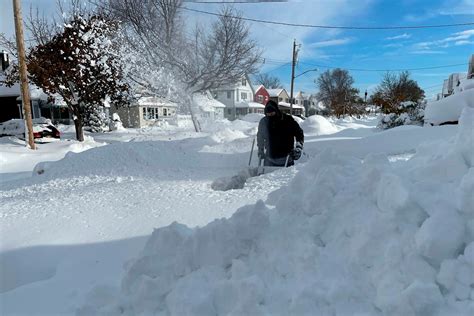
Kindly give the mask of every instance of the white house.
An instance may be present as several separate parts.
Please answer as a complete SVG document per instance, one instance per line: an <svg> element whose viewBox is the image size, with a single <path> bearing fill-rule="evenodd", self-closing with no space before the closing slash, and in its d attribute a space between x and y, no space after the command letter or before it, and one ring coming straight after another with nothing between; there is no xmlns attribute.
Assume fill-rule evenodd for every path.
<svg viewBox="0 0 474 316"><path fill-rule="evenodd" d="M238 107L238 103L247 102L252 102L254 99L254 91L249 78L246 74L239 82L232 85L223 86L219 88L212 91L214 98L225 105L225 110L224 117L230 119L235 119L238 117L237 112Z"/></svg>
<svg viewBox="0 0 474 316"><path fill-rule="evenodd" d="M289 101L289 96L286 90L284 89L267 89L269 96L270 100L274 101L276 103L283 102L288 103Z"/></svg>
<svg viewBox="0 0 474 316"><path fill-rule="evenodd" d="M120 117L124 127L133 128L140 128L155 124L160 121L174 121L177 117L177 111L178 105L170 100L155 96L142 96L135 102L127 106L116 108L112 106L110 109L110 115L117 113Z"/></svg>
<svg viewBox="0 0 474 316"><path fill-rule="evenodd" d="M236 118L240 118L248 114L256 113L261 114L263 114L265 106L260 103L251 101L247 102L240 102L236 103Z"/></svg>
<svg viewBox="0 0 474 316"><path fill-rule="evenodd" d="M195 93L193 96L193 101L196 106L200 109L200 116L205 119L210 119L214 120L219 119L224 119L224 111L226 107L224 104L218 101L213 98L210 92L205 93Z"/></svg>

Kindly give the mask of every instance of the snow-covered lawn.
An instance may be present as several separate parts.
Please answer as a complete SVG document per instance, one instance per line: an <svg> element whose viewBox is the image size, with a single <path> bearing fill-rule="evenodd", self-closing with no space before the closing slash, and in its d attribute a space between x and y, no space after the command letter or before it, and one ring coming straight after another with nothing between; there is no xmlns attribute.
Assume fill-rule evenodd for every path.
<svg viewBox="0 0 474 316"><path fill-rule="evenodd" d="M382 132L375 130L376 119L372 117L356 120L331 120L315 117L301 123L306 133L305 155L297 166L250 179L242 190L214 191L209 187L214 179L235 174L247 166L251 144L257 128L255 120L205 124L203 133L193 133L190 126L127 130L97 135L82 145L68 140L42 145L38 151L30 152L10 138L0 141L0 198L0 216L1 314L74 314L78 311L84 315L99 313L202 315L233 313L237 315L276 314L361 314L430 315L434 312L470 312L473 305L474 264L472 239L473 221L461 233L453 233L450 229L460 229L471 215L464 215L474 204L469 193L474 187L474 181L468 146L462 147L462 141L469 143L469 123L455 140L458 126L426 127L402 127ZM444 224L446 238L437 237L440 222ZM468 278L456 278L466 263ZM62 130L62 136L73 137L72 131Z"/></svg>

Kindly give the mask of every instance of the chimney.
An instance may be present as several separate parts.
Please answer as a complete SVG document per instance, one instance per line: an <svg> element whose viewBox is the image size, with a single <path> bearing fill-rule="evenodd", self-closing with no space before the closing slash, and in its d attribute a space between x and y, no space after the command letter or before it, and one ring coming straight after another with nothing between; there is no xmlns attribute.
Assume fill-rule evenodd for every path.
<svg viewBox="0 0 474 316"><path fill-rule="evenodd" d="M1 65L1 69L3 72L8 68L10 63L9 62L9 57L8 53L3 50L0 53Z"/></svg>

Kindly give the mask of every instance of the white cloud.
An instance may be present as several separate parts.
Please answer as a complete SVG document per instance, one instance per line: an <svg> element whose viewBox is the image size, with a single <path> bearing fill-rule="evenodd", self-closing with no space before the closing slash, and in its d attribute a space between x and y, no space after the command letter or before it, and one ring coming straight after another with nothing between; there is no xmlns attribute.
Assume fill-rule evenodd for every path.
<svg viewBox="0 0 474 316"><path fill-rule="evenodd" d="M335 39L317 42L311 43L307 46L314 48L320 48L325 47L336 46L345 45L354 41L353 38L343 38L339 39Z"/></svg>
<svg viewBox="0 0 474 316"><path fill-rule="evenodd" d="M355 8L350 0L324 0L320 1L308 0L289 0L291 1L280 3L234 4L235 8L241 11L244 17L256 19L291 23L321 25L350 24L352 19L365 13L374 0L361 0ZM252 36L259 45L265 49L262 57L286 61L291 61L293 38L302 45L300 57L309 59L315 56L321 59L329 59L331 54L322 50L325 48L329 50L335 43L331 46L329 42L340 37L341 30L324 30L312 28L296 27L249 22ZM189 7L202 10L216 12L223 6L219 5L199 5L185 4ZM210 20L215 20L205 15L185 13L187 17L208 24ZM328 42L325 46L309 46L317 41ZM192 21L187 21L188 25L194 25ZM266 66L263 71L273 68Z"/></svg>
<svg viewBox="0 0 474 316"><path fill-rule="evenodd" d="M462 40L460 41L456 41L454 45L456 46L469 45L474 45L474 41Z"/></svg>
<svg viewBox="0 0 474 316"><path fill-rule="evenodd" d="M412 51L409 53L413 54L417 54L419 55L424 54L429 55L446 54L446 52L445 51L429 50L419 50L415 51Z"/></svg>
<svg viewBox="0 0 474 316"><path fill-rule="evenodd" d="M451 1L446 1L444 8L438 12L442 15L474 15L474 0L455 0L457 1L449 0Z"/></svg>
<svg viewBox="0 0 474 316"><path fill-rule="evenodd" d="M396 36L391 37L387 37L384 39L389 40L393 40L406 39L411 38L411 34L404 33L404 34Z"/></svg>
<svg viewBox="0 0 474 316"><path fill-rule="evenodd" d="M432 41L424 42L420 42L413 45L413 49L416 51L421 51L425 50L428 51L432 51L437 48L447 48L453 46L467 45L473 42L468 40L474 36L474 29L453 33L448 37L443 39Z"/></svg>
<svg viewBox="0 0 474 316"><path fill-rule="evenodd" d="M392 44L387 44L383 46L386 48L400 48L404 46L402 43L390 43Z"/></svg>

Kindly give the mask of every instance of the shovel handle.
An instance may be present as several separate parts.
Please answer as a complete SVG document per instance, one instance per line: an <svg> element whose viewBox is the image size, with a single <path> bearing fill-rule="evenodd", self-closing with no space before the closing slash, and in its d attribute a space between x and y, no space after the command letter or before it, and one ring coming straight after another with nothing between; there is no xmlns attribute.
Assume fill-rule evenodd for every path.
<svg viewBox="0 0 474 316"><path fill-rule="evenodd" d="M250 153L249 164L248 164L250 167L251 163L251 162L253 154L255 142L255 138L254 136L253 140Z"/></svg>

